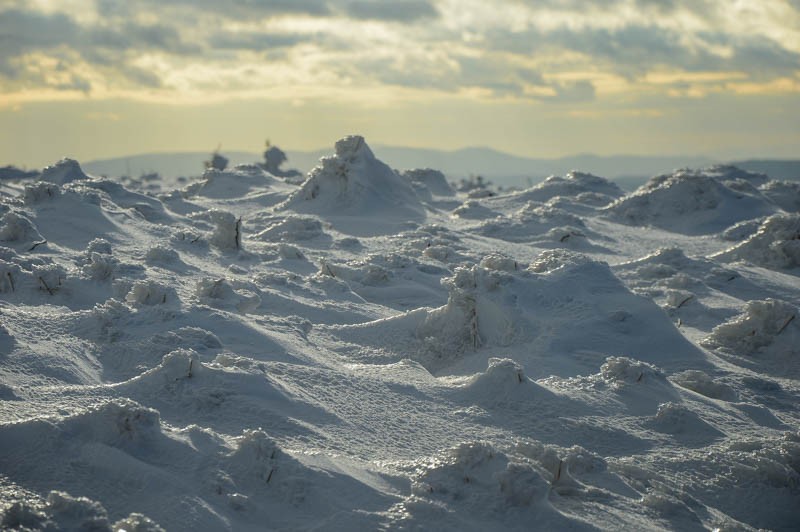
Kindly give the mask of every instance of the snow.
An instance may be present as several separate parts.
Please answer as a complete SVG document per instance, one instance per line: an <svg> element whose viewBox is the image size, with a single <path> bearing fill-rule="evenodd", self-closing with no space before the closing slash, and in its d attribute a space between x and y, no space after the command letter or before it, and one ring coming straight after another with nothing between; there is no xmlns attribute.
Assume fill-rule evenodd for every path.
<svg viewBox="0 0 800 532"><path fill-rule="evenodd" d="M604 178L576 171L521 191L499 193L484 185L456 191L436 169L393 170L375 157L362 136L349 136L302 179L280 168L283 154L271 148L266 164L207 171L187 182L90 177L75 160L62 159L34 179L6 180L0 194L0 528L38 530L530 530L797 529L800 503L800 253L796 186L730 167L674 171L628 194Z"/></svg>

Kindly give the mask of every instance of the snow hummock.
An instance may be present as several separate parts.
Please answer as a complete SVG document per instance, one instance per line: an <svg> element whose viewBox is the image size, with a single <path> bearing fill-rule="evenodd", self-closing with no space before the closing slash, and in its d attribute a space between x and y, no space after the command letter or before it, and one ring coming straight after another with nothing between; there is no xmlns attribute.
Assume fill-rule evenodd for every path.
<svg viewBox="0 0 800 532"><path fill-rule="evenodd" d="M625 194L616 183L605 178L588 173L573 171L563 177L557 176L550 176L540 183L528 189L511 195L516 201L529 201L546 202L555 198L567 198L573 201L587 203L602 206Z"/></svg>
<svg viewBox="0 0 800 532"><path fill-rule="evenodd" d="M800 214L778 214L771 216L763 221L756 232L739 244L716 255L715 258L719 260L743 260L769 268L788 269L800 267Z"/></svg>
<svg viewBox="0 0 800 532"><path fill-rule="evenodd" d="M776 341L785 339L780 350L785 355L800 356L800 349L795 341L800 339L800 325L797 321L797 315L800 311L795 305L782 301L767 299L767 300L748 301L742 313L728 321L715 327L711 333L704 341L706 345L748 355L768 348Z"/></svg>
<svg viewBox="0 0 800 532"><path fill-rule="evenodd" d="M90 179L83 171L78 161L68 158L63 158L52 165L45 167L39 177L40 180L51 183L61 185L75 181Z"/></svg>
<svg viewBox="0 0 800 532"><path fill-rule="evenodd" d="M733 170L724 172L713 168L705 171L679 170L672 174L657 176L631 194L619 199L605 209L607 216L615 221L636 226L655 226L675 232L692 235L714 233L743 220L774 214L780 209L752 185L751 180L738 178L732 181L728 178L739 174Z"/></svg>
<svg viewBox="0 0 800 532"><path fill-rule="evenodd" d="M437 170L429 168L419 168L403 171L402 176L418 189L418 194L423 190L422 194L451 197L456 193L447 181L443 173Z"/></svg>
<svg viewBox="0 0 800 532"><path fill-rule="evenodd" d="M424 210L410 183L384 163L376 159L362 136L348 136L336 142L334 155L321 158L319 166L312 169L303 185L285 201L281 208L298 212L313 213L323 217L354 215L362 216L379 215L381 220L405 221L424 217Z"/></svg>

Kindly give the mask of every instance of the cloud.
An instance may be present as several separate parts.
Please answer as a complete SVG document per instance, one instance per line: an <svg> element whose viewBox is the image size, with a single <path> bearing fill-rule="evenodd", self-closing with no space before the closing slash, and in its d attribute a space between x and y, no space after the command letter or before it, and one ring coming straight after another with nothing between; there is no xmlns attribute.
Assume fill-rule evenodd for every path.
<svg viewBox="0 0 800 532"><path fill-rule="evenodd" d="M261 51L279 48L290 47L305 41L313 40L313 35L293 34L286 34L270 32L257 32L249 31L247 32L221 32L213 34L209 39L208 43L212 48L219 49L246 50Z"/></svg>
<svg viewBox="0 0 800 532"><path fill-rule="evenodd" d="M541 96L540 99L551 102L566 103L575 103L586 102L594 100L596 95L596 91L594 86L590 81L584 80L579 81L563 83L556 83L550 86L556 92L552 95Z"/></svg>
<svg viewBox="0 0 800 532"><path fill-rule="evenodd" d="M768 0L731 4L722 0L501 0L491 5L475 0L446 1L440 0L195 0L73 0L71 12L59 11L58 2L42 11L19 1L0 11L0 92L50 86L106 94L116 89L148 88L148 93L191 91L197 97L214 91L259 93L265 86L292 83L308 87L326 83L341 93L350 87L383 86L455 93L474 93L490 98L533 98L547 103L589 101L606 96L611 78L617 86L636 89L638 93L661 90L663 94L688 94L654 81L652 73L737 73L737 81L776 87L776 80L797 79L800 66L799 0ZM64 73L48 77L45 70L59 61L75 79ZM725 90L725 81L716 81L717 90Z"/></svg>
<svg viewBox="0 0 800 532"><path fill-rule="evenodd" d="M96 0L96 10L102 17L123 16L129 16L137 10L143 8L151 11L161 11L175 8L186 9L188 13L211 13L227 18L242 20L250 20L263 17L297 14L316 16L328 16L331 12L327 0L149 0L140 0L134 3L127 0Z"/></svg>
<svg viewBox="0 0 800 532"><path fill-rule="evenodd" d="M53 88L63 91L79 91L85 93L89 93L92 88L91 82L87 79L72 73L68 81L53 84Z"/></svg>
<svg viewBox="0 0 800 532"><path fill-rule="evenodd" d="M600 61L606 69L629 78L636 78L658 66L689 71L721 71L740 70L762 78L772 78L790 75L800 67L800 53L788 49L775 42L760 36L748 37L706 32L690 33L680 32L656 26L627 25L617 29L599 28L586 28L574 29L563 27L550 31L532 28L524 32L511 32L504 30L495 30L486 37L492 48L517 54L547 54L559 50L579 53L586 57L589 63L595 65Z"/></svg>
<svg viewBox="0 0 800 532"><path fill-rule="evenodd" d="M438 17L438 12L431 2L424 0L394 0L390 1L376 0L358 0L348 2L345 7L346 14L353 18L363 20L374 20L407 23L415 22L421 19Z"/></svg>

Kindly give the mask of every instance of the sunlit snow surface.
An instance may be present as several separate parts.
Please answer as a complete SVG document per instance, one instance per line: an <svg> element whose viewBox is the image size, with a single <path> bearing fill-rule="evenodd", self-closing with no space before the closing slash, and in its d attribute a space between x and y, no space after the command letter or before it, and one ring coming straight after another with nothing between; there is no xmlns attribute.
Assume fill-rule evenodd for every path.
<svg viewBox="0 0 800 532"><path fill-rule="evenodd" d="M435 169L396 172L375 158L361 137L347 137L298 185L251 166L208 172L187 185L86 176L75 161L60 160L37 180L0 185L0 528L124 530L376 530L800 529L800 189L727 166L660 176L629 195L601 177L575 172L523 191L491 196L482 191L455 192Z"/></svg>

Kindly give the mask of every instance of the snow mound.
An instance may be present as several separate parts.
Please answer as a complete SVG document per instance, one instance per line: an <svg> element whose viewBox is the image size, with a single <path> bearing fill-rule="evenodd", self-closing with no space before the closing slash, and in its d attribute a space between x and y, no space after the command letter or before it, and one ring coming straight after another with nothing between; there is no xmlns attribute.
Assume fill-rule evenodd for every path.
<svg viewBox="0 0 800 532"><path fill-rule="evenodd" d="M156 245L148 249L145 255L145 262L151 265L173 265L181 263L180 255L174 250L163 246Z"/></svg>
<svg viewBox="0 0 800 532"><path fill-rule="evenodd" d="M409 181L422 197L434 195L437 196L453 196L455 192L447 181L443 173L437 170L427 168L422 169L411 169L403 172L402 176Z"/></svg>
<svg viewBox="0 0 800 532"><path fill-rule="evenodd" d="M777 214L767 218L761 225L756 233L737 245L712 257L716 259L727 260L743 260L769 268L788 269L800 267L800 214Z"/></svg>
<svg viewBox="0 0 800 532"><path fill-rule="evenodd" d="M726 293L736 290L737 280L741 279L741 275L732 269L721 267L715 262L706 258L689 258L680 247L661 248L646 256L617 265L614 269L635 292L661 301L665 309L672 311L688 306L692 308L691 316L684 316L704 322L709 328L718 322L713 321L715 312L703 304L701 297L713 289Z"/></svg>
<svg viewBox="0 0 800 532"><path fill-rule="evenodd" d="M528 530L534 521L537 527L548 529L582 529L589 526L575 518L564 516L551 503L551 497L568 496L580 490L580 484L569 477L564 460L560 460L555 450L534 444L504 452L483 441L471 441L463 443L419 464L412 480L411 495L389 512L397 519L391 526L401 529L484 530L498 527L507 530ZM527 457L525 451L535 448L535 457ZM551 470L543 464L554 460L555 464ZM567 484L573 484L577 489L569 489Z"/></svg>
<svg viewBox="0 0 800 532"><path fill-rule="evenodd" d="M464 390L468 393L470 399L479 402L484 402L480 399L490 398L493 402L509 396L518 395L515 393L521 386L529 388L536 386L525 374L524 369L516 362L507 358L493 358L488 359L488 366L485 372L479 373L471 377L464 386Z"/></svg>
<svg viewBox="0 0 800 532"><path fill-rule="evenodd" d="M288 198L280 207L300 212L311 212L324 216L338 215L361 216L378 215L384 219L388 218L401 221L424 217L424 209L410 183L385 164L376 158L361 136L348 136L336 142L334 155L322 158L319 166L312 169L302 187Z"/></svg>
<svg viewBox="0 0 800 532"><path fill-rule="evenodd" d="M61 290L67 277L67 272L65 268L55 263L49 258L41 259L26 259L13 252L5 254L5 258L0 258L0 293L4 294L7 299L13 295L22 298L38 293L54 296Z"/></svg>
<svg viewBox="0 0 800 532"><path fill-rule="evenodd" d="M78 161L68 158L63 158L52 165L45 167L39 177L39 180L61 185L75 181L84 180L88 180L89 176L83 172Z"/></svg>
<svg viewBox="0 0 800 532"><path fill-rule="evenodd" d="M125 302L139 306L170 305L181 302L174 287L164 285L156 281L150 280L145 281L138 281L133 284L125 297Z"/></svg>
<svg viewBox="0 0 800 532"><path fill-rule="evenodd" d="M554 272L562 268L572 268L591 263L592 259L586 255L568 250L564 249L555 249L551 250L547 250L538 255L528 268L532 272L542 274Z"/></svg>
<svg viewBox="0 0 800 532"><path fill-rule="evenodd" d="M800 183L787 181L770 181L760 187L761 192L779 206L786 211L796 213L800 212Z"/></svg>
<svg viewBox="0 0 800 532"><path fill-rule="evenodd" d="M735 242L739 242L744 240L756 233L763 222L763 219L755 219L753 220L747 220L739 222L731 226L720 233L720 237L724 240Z"/></svg>
<svg viewBox="0 0 800 532"><path fill-rule="evenodd" d="M212 168L207 169L203 175L203 180L188 186L183 192L184 197L201 196L213 199L237 199L242 198L252 193L263 192L268 190L278 182L273 177L257 165L238 165L229 170L220 170Z"/></svg>
<svg viewBox="0 0 800 532"><path fill-rule="evenodd" d="M480 223L473 230L482 235L510 242L535 242L540 241L565 243L574 236L585 237L587 232L583 220L577 216L560 209L530 202L508 217L500 217Z"/></svg>
<svg viewBox="0 0 800 532"><path fill-rule="evenodd" d="M151 223L157 223L161 224L173 221L172 217L167 212L162 202L147 195L131 191L126 188L121 184L107 179L95 179L81 183L86 188L92 190L98 190L104 192L107 198L115 205L129 211L132 217L140 217Z"/></svg>
<svg viewBox="0 0 800 532"><path fill-rule="evenodd" d="M493 210L478 200L467 200L451 212L453 216L464 219L474 219L478 220L491 219L501 215L498 211Z"/></svg>
<svg viewBox="0 0 800 532"><path fill-rule="evenodd" d="M457 502L465 508L490 506L494 511L501 511L509 507L515 507L545 504L549 490L549 483L545 481L541 474L528 464L513 461L506 455L487 443L469 441L447 451L417 476L412 486L412 491L416 496L441 498L450 503Z"/></svg>
<svg viewBox="0 0 800 532"><path fill-rule="evenodd" d="M673 375L669 378L674 382L680 386L710 398L728 401L735 401L739 398L732 386L713 378L703 371L697 370L687 370Z"/></svg>
<svg viewBox="0 0 800 532"><path fill-rule="evenodd" d="M765 174L744 170L732 165L718 164L703 169L703 173L723 182L729 182L742 181L747 183L753 187L759 187L770 181L770 178Z"/></svg>
<svg viewBox="0 0 800 532"><path fill-rule="evenodd" d="M666 378L662 372L656 367L651 364L625 357L617 357L613 356L607 358L605 362L600 369L600 376L605 383L616 389L620 389L639 384L650 382L667 383Z"/></svg>
<svg viewBox="0 0 800 532"><path fill-rule="evenodd" d="M716 430L683 404L672 402L659 404L657 412L653 417L649 419L647 425L656 431L671 434L689 434L692 436L697 436L701 433L710 433L717 432Z"/></svg>
<svg viewBox="0 0 800 532"><path fill-rule="evenodd" d="M457 267L453 276L442 281L449 291L448 300L445 306L429 311L427 316L417 329L416 335L436 357L454 356L468 349L474 350L484 345L509 345L528 328L524 326L526 320L514 312L514 301L508 286L514 279L509 275L477 266L470 267Z"/></svg>
<svg viewBox="0 0 800 532"><path fill-rule="evenodd" d="M156 522L141 514L135 513L115 523L111 524L106 510L101 504L86 497L74 497L63 491L50 491L44 504L23 501L10 504L0 515L0 527L4 530L48 531L53 530L82 530L98 532L161 532L165 531Z"/></svg>
<svg viewBox="0 0 800 532"><path fill-rule="evenodd" d="M680 170L672 174L654 177L635 192L616 201L604 209L607 217L624 224L636 226L653 226L679 233L691 235L715 233L741 221L775 213L778 209L772 202L746 181L742 181L746 187L735 186L740 182L721 181L716 174L700 171Z"/></svg>
<svg viewBox="0 0 800 532"><path fill-rule="evenodd" d="M483 257L479 264L482 267L490 270L510 272L514 272L523 269L516 260L504 254L497 252L493 252Z"/></svg>
<svg viewBox="0 0 800 532"><path fill-rule="evenodd" d="M773 344L779 342L784 355L800 355L800 324L797 318L798 308L792 304L772 299L749 301L741 314L724 323L714 327L710 335L701 342L707 346L722 349L732 353L753 354L764 350Z"/></svg>
<svg viewBox="0 0 800 532"><path fill-rule="evenodd" d="M505 196L498 197L495 201L513 201L520 202L534 201L543 203L561 197L569 198L580 203L585 202L592 205L600 206L605 205L624 195L624 191L615 183L605 178L582 172L573 171L568 173L565 177L551 176L531 188Z"/></svg>
<svg viewBox="0 0 800 532"><path fill-rule="evenodd" d="M44 240L37 228L30 219L23 214L12 210L5 213L0 220L0 241L25 246Z"/></svg>
<svg viewBox="0 0 800 532"><path fill-rule="evenodd" d="M289 215L275 218L269 221L267 227L253 237L260 240L275 242L276 241L286 241L293 242L309 240L325 235L322 224L318 219L310 217Z"/></svg>
<svg viewBox="0 0 800 532"><path fill-rule="evenodd" d="M698 352L682 339L670 320L653 302L630 292L610 270L609 266L574 254L551 259L553 263L546 266L536 260L529 270L511 271L511 265L501 271L480 266L456 267L452 277L443 279L442 284L448 288L448 300L445 305L425 312L413 332L423 348L417 360L431 370L461 357L464 353L488 347L501 348L530 342L544 331L549 333L539 337L537 348L547 351L570 352L583 349L621 348L643 359L653 359L652 338L659 337L673 346L673 360L654 358L661 364L674 364L683 357L696 358ZM543 273L534 273L539 265Z"/></svg>
<svg viewBox="0 0 800 532"><path fill-rule="evenodd" d="M159 201L140 194L131 193L119 185L105 180L87 180L58 186L44 182L31 185L22 192L22 199L25 206L25 215L35 224L38 231L48 242L79 250L98 235L113 240L116 236L136 227L146 226L148 221L159 223L171 221Z"/></svg>
<svg viewBox="0 0 800 532"><path fill-rule="evenodd" d="M29 206L46 201L61 195L61 189L59 185L47 182L37 182L26 184L23 190L23 203Z"/></svg>
<svg viewBox="0 0 800 532"><path fill-rule="evenodd" d="M245 313L254 311L261 303L261 299L255 287L246 285L238 281L233 282L224 278L218 279L205 278L197 282L195 294L200 303L217 308L235 308L238 312Z"/></svg>
<svg viewBox="0 0 800 532"><path fill-rule="evenodd" d="M667 402L678 402L682 400L678 391L666 377L663 370L654 364L626 356L608 356L600 367L600 372L588 376L572 378L561 383L554 381L555 385L563 388L566 381L568 387L578 386L598 394L597 398L603 401L611 400L623 404L632 415L653 415L659 404ZM663 362L671 362L665 358Z"/></svg>

